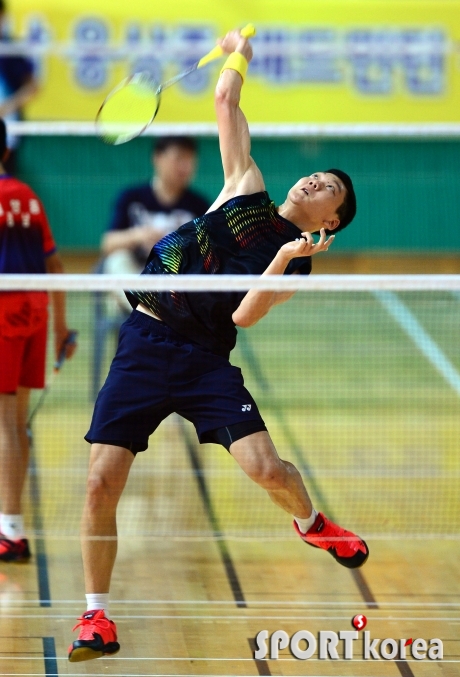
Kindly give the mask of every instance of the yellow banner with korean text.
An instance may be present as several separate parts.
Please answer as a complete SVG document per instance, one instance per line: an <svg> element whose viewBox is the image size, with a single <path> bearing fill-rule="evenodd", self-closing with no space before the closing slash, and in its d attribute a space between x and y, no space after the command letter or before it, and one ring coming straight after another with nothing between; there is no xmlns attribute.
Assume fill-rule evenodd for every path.
<svg viewBox="0 0 460 677"><path fill-rule="evenodd" d="M184 69L205 54L227 30L251 22L258 28L253 42L254 56L243 92L243 108L250 122L283 123L401 123L458 122L460 93L460 0L321 0L261 0L222 2L215 0L177 0L173 3L141 0L101 0L40 0L9 0L11 31L32 56L42 85L39 96L27 106L27 120L92 120L106 94L123 78L134 71L147 70L161 81ZM198 70L164 93L158 120L162 122L214 122L213 93L222 60Z"/></svg>

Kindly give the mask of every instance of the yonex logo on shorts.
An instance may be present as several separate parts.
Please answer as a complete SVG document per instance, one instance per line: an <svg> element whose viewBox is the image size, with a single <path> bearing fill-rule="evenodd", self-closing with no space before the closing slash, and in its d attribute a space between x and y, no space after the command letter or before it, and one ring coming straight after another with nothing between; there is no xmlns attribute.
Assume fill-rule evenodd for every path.
<svg viewBox="0 0 460 677"><path fill-rule="evenodd" d="M253 405L250 404L244 404L246 405L242 405L242 411L249 411L251 410L251 406Z"/></svg>

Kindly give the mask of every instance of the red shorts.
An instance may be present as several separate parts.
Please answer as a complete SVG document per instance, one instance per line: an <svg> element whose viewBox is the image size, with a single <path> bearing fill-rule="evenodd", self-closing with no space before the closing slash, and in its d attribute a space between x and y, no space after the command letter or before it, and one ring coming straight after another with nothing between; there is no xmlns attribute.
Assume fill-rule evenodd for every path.
<svg viewBox="0 0 460 677"><path fill-rule="evenodd" d="M47 344L47 296L40 293L4 293L0 294L0 393L15 393L19 386L30 388L43 388L45 380L46 348Z"/></svg>

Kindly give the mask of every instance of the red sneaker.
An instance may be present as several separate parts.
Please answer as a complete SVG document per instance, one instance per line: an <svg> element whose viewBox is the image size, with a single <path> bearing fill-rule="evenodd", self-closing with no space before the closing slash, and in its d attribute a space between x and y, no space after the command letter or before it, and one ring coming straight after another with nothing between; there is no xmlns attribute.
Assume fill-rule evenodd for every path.
<svg viewBox="0 0 460 677"><path fill-rule="evenodd" d="M0 534L0 561L7 562L25 562L30 559L31 555L27 539L13 540L8 539L2 534Z"/></svg>
<svg viewBox="0 0 460 677"><path fill-rule="evenodd" d="M342 565L349 568L356 568L362 566L366 561L369 555L369 551L365 542L358 536L342 528L331 521L321 513L318 513L315 522L311 528L304 534L300 530L295 519L293 523L295 529L299 536L309 545L326 550Z"/></svg>
<svg viewBox="0 0 460 677"><path fill-rule="evenodd" d="M120 646L117 640L116 627L114 622L106 618L103 610L86 611L78 620L80 621L73 629L73 631L81 627L79 638L70 645L68 651L68 657L70 662L78 662L97 658L107 655L112 655L116 653L120 650Z"/></svg>

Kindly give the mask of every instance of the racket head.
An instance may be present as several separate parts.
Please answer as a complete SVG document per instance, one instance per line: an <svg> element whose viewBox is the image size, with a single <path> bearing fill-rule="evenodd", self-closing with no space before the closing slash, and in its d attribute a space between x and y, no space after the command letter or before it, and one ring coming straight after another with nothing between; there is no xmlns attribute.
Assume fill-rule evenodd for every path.
<svg viewBox="0 0 460 677"><path fill-rule="evenodd" d="M141 135L154 119L158 111L160 103L160 88L147 71L141 71L133 74L122 81L110 92L102 104L96 116L96 132L100 139L111 145L119 145L127 142Z"/></svg>

